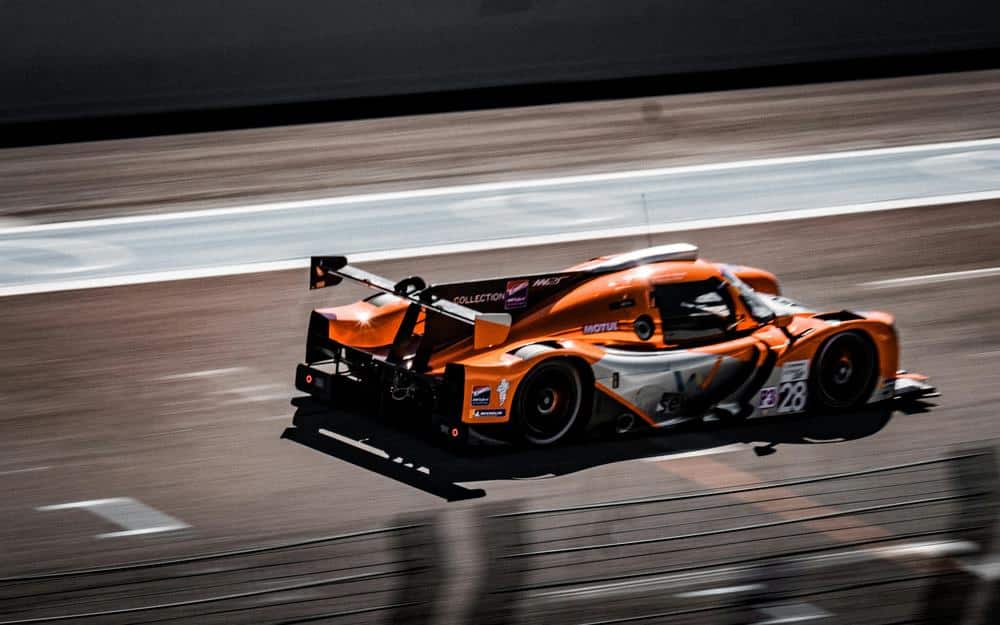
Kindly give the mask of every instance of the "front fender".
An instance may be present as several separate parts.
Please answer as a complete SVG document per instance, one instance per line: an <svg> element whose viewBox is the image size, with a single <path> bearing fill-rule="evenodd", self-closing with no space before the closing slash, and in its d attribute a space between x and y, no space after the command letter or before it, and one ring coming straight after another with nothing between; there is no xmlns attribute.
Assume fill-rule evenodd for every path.
<svg viewBox="0 0 1000 625"><path fill-rule="evenodd" d="M821 319L810 319L815 323L805 330L803 335L784 351L778 362L779 367L790 361L812 360L825 340L836 334L849 331L860 332L872 341L877 351L880 382L876 387L876 393L886 381L894 379L899 368L899 350L897 334L890 315L883 313L857 313L858 318L845 320ZM799 331L793 331L792 335L797 335Z"/></svg>

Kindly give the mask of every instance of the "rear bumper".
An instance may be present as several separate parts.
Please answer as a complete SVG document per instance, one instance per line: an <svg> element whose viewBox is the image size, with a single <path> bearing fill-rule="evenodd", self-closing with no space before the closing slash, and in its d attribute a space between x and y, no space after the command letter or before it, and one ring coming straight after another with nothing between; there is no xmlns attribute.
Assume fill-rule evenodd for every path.
<svg viewBox="0 0 1000 625"><path fill-rule="evenodd" d="M332 374L305 364L299 364L296 369L295 378L295 388L306 393L315 398L326 403L333 401L336 394L334 390L335 381L338 376Z"/></svg>
<svg viewBox="0 0 1000 625"><path fill-rule="evenodd" d="M444 376L431 376L414 373L404 366L387 362L369 352L343 345L326 338L318 347L311 342L307 349L308 354L322 353L325 358L322 362L302 363L295 368L295 388L325 404L380 416L396 416L410 420L424 420L437 432L453 440L466 441L469 427L461 421L461 408L464 389L464 369L459 366L449 366Z"/></svg>

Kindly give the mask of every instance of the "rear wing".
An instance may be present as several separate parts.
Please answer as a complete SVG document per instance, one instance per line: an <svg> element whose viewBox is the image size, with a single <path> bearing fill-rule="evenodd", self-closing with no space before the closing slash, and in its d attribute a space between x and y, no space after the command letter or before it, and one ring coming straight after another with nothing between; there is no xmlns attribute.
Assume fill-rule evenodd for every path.
<svg viewBox="0 0 1000 625"><path fill-rule="evenodd" d="M432 293L422 278L412 276L396 282L350 265L345 256L320 256L311 258L309 289L313 290L337 285L345 278L406 300L423 309L472 326L474 348L481 349L502 343L507 339L512 321L511 315L506 313L483 313L440 297Z"/></svg>

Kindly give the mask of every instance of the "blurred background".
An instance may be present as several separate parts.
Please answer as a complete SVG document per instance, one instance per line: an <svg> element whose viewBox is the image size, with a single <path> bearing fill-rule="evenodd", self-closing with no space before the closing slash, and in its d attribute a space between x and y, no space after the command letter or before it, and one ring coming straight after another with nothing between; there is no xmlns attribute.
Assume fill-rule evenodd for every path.
<svg viewBox="0 0 1000 625"><path fill-rule="evenodd" d="M335 3L310 1L0 0L0 564L0 623L703 623L988 624L1000 610L995 533L1000 337L1000 4L986 0L697 2L520 0ZM920 408L686 428L648 438L454 456L409 434L336 411L306 415L290 403L310 309L350 302L366 293L350 286L310 293L304 279L309 255L344 254L377 274L441 281L558 270L594 256L676 241L696 243L705 258L766 268L779 276L785 293L820 310L886 310L896 315L904 367L929 375L943 396ZM306 418L369 443L447 483L444 495L280 438L285 428Z"/></svg>

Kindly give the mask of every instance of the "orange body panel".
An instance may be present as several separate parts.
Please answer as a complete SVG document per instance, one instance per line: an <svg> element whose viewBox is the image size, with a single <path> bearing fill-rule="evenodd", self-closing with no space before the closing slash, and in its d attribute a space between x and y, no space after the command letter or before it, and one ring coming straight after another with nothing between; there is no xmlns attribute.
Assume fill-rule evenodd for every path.
<svg viewBox="0 0 1000 625"><path fill-rule="evenodd" d="M660 329L658 314L652 304L650 296L651 285L677 281L702 280L719 276L717 265L702 261L688 262L669 262L637 267L595 278L571 290L549 304L534 311L519 321L511 330L504 351L509 350L511 345L551 338L606 345L633 345L644 342L638 340L633 327L634 320L643 315L653 318L657 334ZM431 370L443 370L445 363L462 361L476 354L491 351L473 349L470 341L465 341L435 355L431 362ZM611 304L632 301L631 306L613 309Z"/></svg>
<svg viewBox="0 0 1000 625"><path fill-rule="evenodd" d="M325 309L317 309L316 312L329 319L329 337L341 343L365 349L371 349L389 345L392 341L407 309L407 305L402 299L379 308L367 301L360 301L349 305Z"/></svg>

